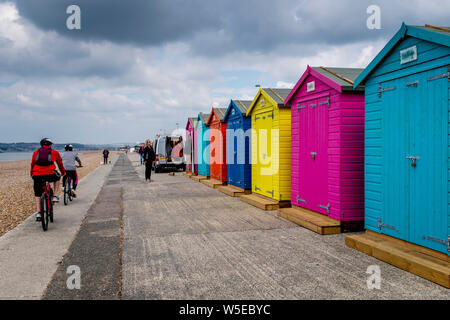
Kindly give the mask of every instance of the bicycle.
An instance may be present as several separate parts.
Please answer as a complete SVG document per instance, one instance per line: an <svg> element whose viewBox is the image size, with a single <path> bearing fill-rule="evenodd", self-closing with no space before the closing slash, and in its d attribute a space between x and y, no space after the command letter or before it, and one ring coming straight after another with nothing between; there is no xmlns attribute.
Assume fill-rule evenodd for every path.
<svg viewBox="0 0 450 320"><path fill-rule="evenodd" d="M49 220L52 224L53 222L53 190L51 187L51 183L47 182L46 183L44 187L44 191L41 197L41 221L42 227L45 232L48 228L48 224Z"/></svg>
<svg viewBox="0 0 450 320"><path fill-rule="evenodd" d="M71 201L73 200L72 184L72 180L70 176L67 176L65 183L63 187L64 191L64 205L66 205ZM79 168L81 168L84 166L80 165L75 167Z"/></svg>
<svg viewBox="0 0 450 320"><path fill-rule="evenodd" d="M67 177L66 181L65 179L64 190L64 205L67 205L69 201L72 201L73 199L72 188L72 184L71 177Z"/></svg>

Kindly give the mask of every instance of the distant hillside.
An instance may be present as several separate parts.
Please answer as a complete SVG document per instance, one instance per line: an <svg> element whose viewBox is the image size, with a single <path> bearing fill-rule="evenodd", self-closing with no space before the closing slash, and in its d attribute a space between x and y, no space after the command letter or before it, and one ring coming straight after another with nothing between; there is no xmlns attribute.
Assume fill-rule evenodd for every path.
<svg viewBox="0 0 450 320"><path fill-rule="evenodd" d="M20 142L18 143L0 143L0 153L7 152L31 152L35 150L40 147L40 143L32 143ZM74 150L101 150L106 147L110 150L118 150L120 146L114 145L103 145L85 144L81 144L73 143ZM66 144L53 144L53 148L57 150L63 150Z"/></svg>

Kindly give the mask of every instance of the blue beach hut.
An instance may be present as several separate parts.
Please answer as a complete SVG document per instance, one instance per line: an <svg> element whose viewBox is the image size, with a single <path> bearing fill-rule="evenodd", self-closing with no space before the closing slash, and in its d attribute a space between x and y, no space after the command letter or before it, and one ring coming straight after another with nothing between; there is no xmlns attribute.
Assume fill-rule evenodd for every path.
<svg viewBox="0 0 450 320"><path fill-rule="evenodd" d="M196 124L197 136L197 152L198 170L198 174L206 177L210 177L210 133L209 128L206 124L210 114L206 114L201 112L198 115Z"/></svg>
<svg viewBox="0 0 450 320"><path fill-rule="evenodd" d="M450 29L428 25L422 26L413 26L402 24L401 28L354 82L355 88L363 82L365 86L365 228L371 231L383 234L450 255L450 152L450 113L449 95L450 89Z"/></svg>
<svg viewBox="0 0 450 320"><path fill-rule="evenodd" d="M227 124L227 148L226 152L227 158L227 164L228 184L244 189L248 189L251 190L251 152L251 118L246 116L248 109L253 101L239 100L231 100L229 105L225 114L224 120Z"/></svg>

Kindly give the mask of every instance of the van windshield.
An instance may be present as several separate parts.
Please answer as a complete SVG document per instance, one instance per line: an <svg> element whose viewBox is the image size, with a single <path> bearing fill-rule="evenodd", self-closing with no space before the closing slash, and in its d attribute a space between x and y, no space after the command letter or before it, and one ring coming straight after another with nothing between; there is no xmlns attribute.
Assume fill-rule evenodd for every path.
<svg viewBox="0 0 450 320"><path fill-rule="evenodd" d="M182 156L182 148L183 150L182 142L182 138L180 137L174 137L166 136L164 137L160 137L157 144L157 150L156 152L160 155L167 157L172 156L178 157ZM171 154L173 150L175 146L176 151L174 155Z"/></svg>

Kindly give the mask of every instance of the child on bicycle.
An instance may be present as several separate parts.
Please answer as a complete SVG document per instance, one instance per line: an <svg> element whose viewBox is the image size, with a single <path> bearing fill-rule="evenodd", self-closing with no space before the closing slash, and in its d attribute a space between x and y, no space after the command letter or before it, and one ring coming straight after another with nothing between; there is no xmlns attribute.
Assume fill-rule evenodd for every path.
<svg viewBox="0 0 450 320"><path fill-rule="evenodd" d="M33 154L31 164L30 174L34 181L34 191L37 211L36 214L36 220L40 222L41 216L40 198L45 189L46 182L54 182L54 191L53 202L59 202L59 182L61 175L65 176L65 169L60 155L58 151L52 149L52 140L45 138L40 141L41 148L37 149ZM56 162L61 173L61 174L56 171L56 165L53 163Z"/></svg>
<svg viewBox="0 0 450 320"><path fill-rule="evenodd" d="M61 153L62 161L67 174L63 178L63 186L65 186L68 177L70 177L72 182L72 195L75 199L77 197L75 192L78 182L78 177L76 169L76 161L81 168L82 165L77 153L73 151L73 147L70 143L65 146L65 151Z"/></svg>

